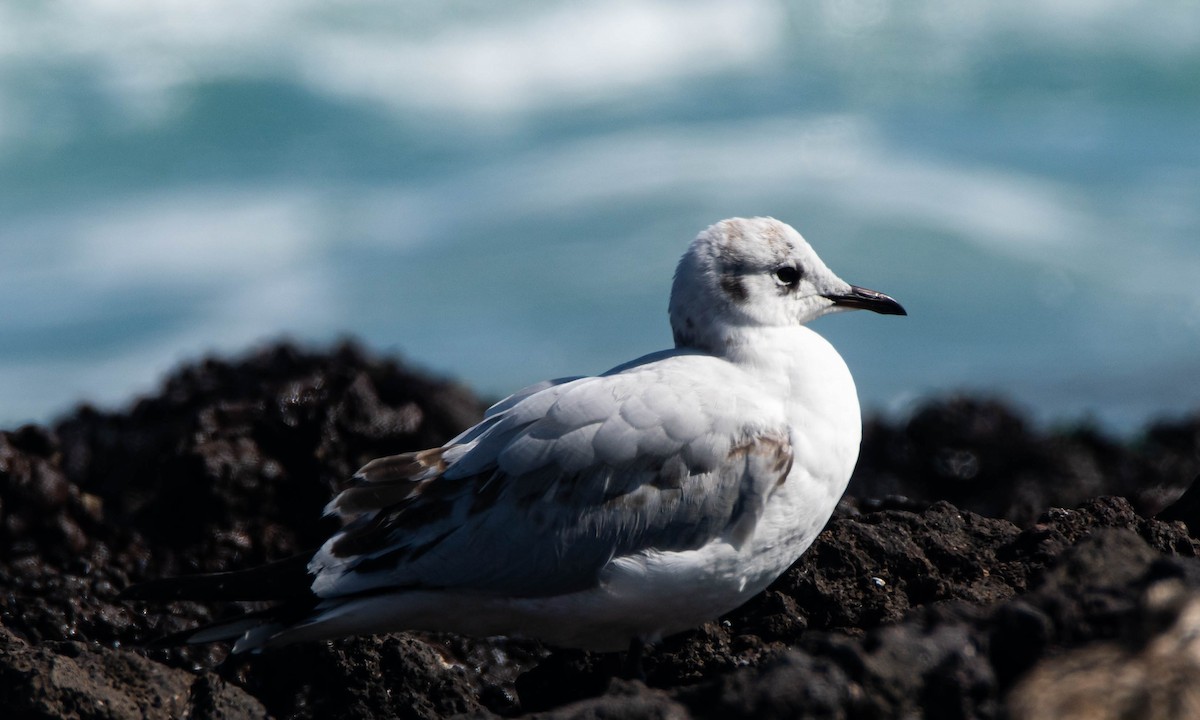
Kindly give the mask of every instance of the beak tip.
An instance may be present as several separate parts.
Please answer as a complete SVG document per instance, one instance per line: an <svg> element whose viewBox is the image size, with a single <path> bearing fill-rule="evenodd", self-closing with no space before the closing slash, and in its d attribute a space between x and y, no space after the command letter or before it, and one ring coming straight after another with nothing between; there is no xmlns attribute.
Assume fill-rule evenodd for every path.
<svg viewBox="0 0 1200 720"><path fill-rule="evenodd" d="M908 314L904 307L890 296L882 293L857 286L851 286L850 293L827 296L834 304L845 307L869 310L878 314L904 316Z"/></svg>

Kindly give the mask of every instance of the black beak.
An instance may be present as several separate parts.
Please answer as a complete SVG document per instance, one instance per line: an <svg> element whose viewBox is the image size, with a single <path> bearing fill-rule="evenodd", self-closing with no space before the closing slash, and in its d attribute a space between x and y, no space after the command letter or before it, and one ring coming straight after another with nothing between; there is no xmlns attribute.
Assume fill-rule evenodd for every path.
<svg viewBox="0 0 1200 720"><path fill-rule="evenodd" d="M837 306L867 310L886 315L907 315L905 309L895 300L889 296L876 291L851 285L849 293L824 295Z"/></svg>

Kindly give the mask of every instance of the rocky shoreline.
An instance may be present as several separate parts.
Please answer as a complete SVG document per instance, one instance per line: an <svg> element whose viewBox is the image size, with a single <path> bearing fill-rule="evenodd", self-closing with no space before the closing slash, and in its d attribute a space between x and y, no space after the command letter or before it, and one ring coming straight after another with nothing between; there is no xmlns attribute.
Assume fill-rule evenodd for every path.
<svg viewBox="0 0 1200 720"><path fill-rule="evenodd" d="M480 417L485 404L463 388L371 356L351 344L316 353L283 343L232 361L210 359L179 369L157 393L118 413L82 408L50 427L28 426L0 434L0 716L7 718L354 718L480 716L703 718L885 718L1200 717L1200 565L1200 499L1184 492L1200 475L1200 415L1151 425L1136 440L1117 440L1094 429L1036 431L1004 403L963 397L929 402L905 422L868 421L859 467L838 513L810 551L766 592L723 619L649 649L645 683L614 679L620 657L547 649L534 642L401 634L294 646L283 652L227 659L224 646L150 649L152 639L235 609L194 603L155 607L116 599L122 587L154 577L248 567L316 547L332 528L320 509L356 467L375 456L438 445Z"/></svg>

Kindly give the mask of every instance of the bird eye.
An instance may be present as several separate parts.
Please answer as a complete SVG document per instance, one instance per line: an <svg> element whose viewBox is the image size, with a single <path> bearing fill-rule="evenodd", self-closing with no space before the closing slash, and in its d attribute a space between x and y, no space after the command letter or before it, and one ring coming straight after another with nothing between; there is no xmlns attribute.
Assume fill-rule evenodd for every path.
<svg viewBox="0 0 1200 720"><path fill-rule="evenodd" d="M799 282L801 275L800 271L796 268L791 266L783 266L778 268L774 271L774 275L778 283L782 285L793 287Z"/></svg>

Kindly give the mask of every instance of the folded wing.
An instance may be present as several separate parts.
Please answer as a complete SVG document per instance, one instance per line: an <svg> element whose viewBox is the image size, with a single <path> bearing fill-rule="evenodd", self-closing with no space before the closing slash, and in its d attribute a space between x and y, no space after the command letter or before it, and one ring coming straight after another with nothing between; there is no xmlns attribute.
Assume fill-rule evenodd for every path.
<svg viewBox="0 0 1200 720"><path fill-rule="evenodd" d="M441 448L379 459L368 464L326 510L341 517L344 528L327 542L309 564L317 596L331 598L386 589L442 589L520 597L550 596L592 587L609 560L653 548L664 551L693 549L715 541L739 544L749 536L770 493L786 478L794 457L781 405L767 394L746 390L757 386L726 361L699 354L679 353L625 366L603 376L563 380L520 393L493 408L481 423Z"/></svg>

